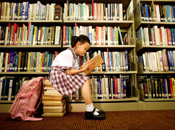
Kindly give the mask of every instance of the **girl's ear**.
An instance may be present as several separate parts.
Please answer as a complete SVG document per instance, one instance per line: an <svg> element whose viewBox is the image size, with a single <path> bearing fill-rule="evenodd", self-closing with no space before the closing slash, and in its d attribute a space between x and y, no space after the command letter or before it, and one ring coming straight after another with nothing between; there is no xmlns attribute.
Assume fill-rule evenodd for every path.
<svg viewBox="0 0 175 130"><path fill-rule="evenodd" d="M78 41L76 45L78 46L81 45L80 41L79 43Z"/></svg>

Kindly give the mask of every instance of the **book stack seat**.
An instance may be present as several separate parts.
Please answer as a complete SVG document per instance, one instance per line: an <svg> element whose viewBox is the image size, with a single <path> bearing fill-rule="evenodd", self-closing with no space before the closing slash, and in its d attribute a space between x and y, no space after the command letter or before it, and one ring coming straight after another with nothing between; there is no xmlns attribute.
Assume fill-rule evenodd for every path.
<svg viewBox="0 0 175 130"><path fill-rule="evenodd" d="M45 80L44 83L44 93L42 98L43 108L43 112L42 116L54 116L63 117L66 113L66 102L62 95L52 86L49 80Z"/></svg>

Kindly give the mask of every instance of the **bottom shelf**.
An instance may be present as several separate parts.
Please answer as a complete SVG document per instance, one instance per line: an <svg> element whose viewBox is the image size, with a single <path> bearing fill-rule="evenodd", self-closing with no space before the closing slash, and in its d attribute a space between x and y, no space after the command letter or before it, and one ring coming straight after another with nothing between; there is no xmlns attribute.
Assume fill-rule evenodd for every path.
<svg viewBox="0 0 175 130"><path fill-rule="evenodd" d="M151 110L175 110L175 100L162 100L156 101L158 100L138 101L126 101L122 100L124 101L110 101L112 102L106 101L99 101L97 102L93 101L94 106L99 109L106 111L134 111ZM79 102L71 101L73 102L67 102L66 106L67 110L65 111L70 112L85 112L85 105L83 101ZM1 100L0 105L0 113L8 113L9 110L12 104L12 101L11 103L7 102L2 102ZM134 97L133 99L135 99Z"/></svg>

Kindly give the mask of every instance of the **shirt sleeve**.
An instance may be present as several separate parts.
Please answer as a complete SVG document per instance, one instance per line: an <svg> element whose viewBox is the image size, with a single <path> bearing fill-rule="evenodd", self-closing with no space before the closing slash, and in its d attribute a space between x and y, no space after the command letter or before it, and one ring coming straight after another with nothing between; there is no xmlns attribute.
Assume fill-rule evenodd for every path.
<svg viewBox="0 0 175 130"><path fill-rule="evenodd" d="M64 51L57 55L57 56L54 60L52 64L52 66L57 66L62 69L64 70L67 69L71 69L73 64L73 55L71 51L70 50L66 50Z"/></svg>

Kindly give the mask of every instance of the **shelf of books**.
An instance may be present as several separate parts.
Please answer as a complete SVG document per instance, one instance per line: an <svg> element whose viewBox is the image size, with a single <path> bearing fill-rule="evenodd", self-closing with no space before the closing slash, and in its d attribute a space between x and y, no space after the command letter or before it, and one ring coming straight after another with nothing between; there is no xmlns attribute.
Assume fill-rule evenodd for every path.
<svg viewBox="0 0 175 130"><path fill-rule="evenodd" d="M16 0L15 2L11 2L1 1L0 4L0 112L8 112L9 109L21 85L25 80L29 80L34 77L39 76L48 76L50 69L51 64L53 60L56 56L61 50L62 38L62 12L61 1L53 2L55 1L35 1L31 0L27 1ZM48 3L51 2L55 3Z"/></svg>
<svg viewBox="0 0 175 130"><path fill-rule="evenodd" d="M174 9L175 1L169 0L153 0L155 1L147 0L141 0L134 3L135 7L134 14L135 12L135 18L134 16L135 21L136 37L137 37L136 44L136 48L138 59L137 67L138 71L138 87L140 94L140 100L144 101L143 105L145 110L152 110L175 109L175 82L174 78L175 71L174 67L175 61L175 47L174 45L175 41L174 36L175 32Z"/></svg>
<svg viewBox="0 0 175 130"><path fill-rule="evenodd" d="M86 0L82 2L81 0L70 0L69 2L66 0L56 2L52 0L49 1L43 0L36 2L32 0L25 2L18 0L15 2L0 2L0 46L1 50L0 55L0 81L0 107L0 111L5 111L5 108L9 108L23 81L28 80L37 75L48 76L50 69L51 63L58 53L70 46L70 42L71 36L83 34L87 35L90 39L92 47L84 57L80 57L80 65L87 61L95 55L100 54L104 61L102 65L96 68L89 77L90 77L93 97L93 101L105 108L106 111L110 108L105 104L109 102L109 106L112 105L115 110L138 110L138 106L139 92L135 85L135 76L137 72L137 65L135 62L134 52L136 48L136 41L133 35L133 0L116 0L118 1L111 0L107 1L103 0ZM78 103L75 99L81 100L81 94L77 91L70 96L67 100L71 102L68 106ZM124 105L126 109L122 109ZM104 108L98 107L100 109Z"/></svg>
<svg viewBox="0 0 175 130"><path fill-rule="evenodd" d="M134 80L134 76L137 72L137 65L134 60L133 52L136 46L136 41L132 34L131 29L133 25L133 20L132 15L128 12L132 12L132 2L131 0L126 8L125 4L129 1L124 2L120 1L97 1L99 0L87 1L86 3L78 2L73 0L68 3L64 3L63 28L63 49L70 47L71 39L72 34L77 36L81 34L87 35L90 39L91 47L87 53L84 57L79 57L80 66L86 62L94 56L100 54L104 61L104 63L93 71L90 76L93 102L103 104L112 102L114 105L114 102L131 102L136 103L139 99L139 93L137 88L135 88ZM71 95L67 97L67 102L73 106L74 104L79 105L84 102L79 91L77 91ZM83 10L79 12L79 8L75 8L80 5L80 11L83 5ZM73 8L78 13L72 13Z"/></svg>
<svg viewBox="0 0 175 130"><path fill-rule="evenodd" d="M174 17L175 19L174 12L173 5L175 5L175 1L173 0L136 0L138 1L134 1L134 14L135 14L134 18L136 25L135 23L135 27L136 31L140 26L147 26L147 24L151 24L160 26L164 26L171 27L175 25L174 22L175 22Z"/></svg>

